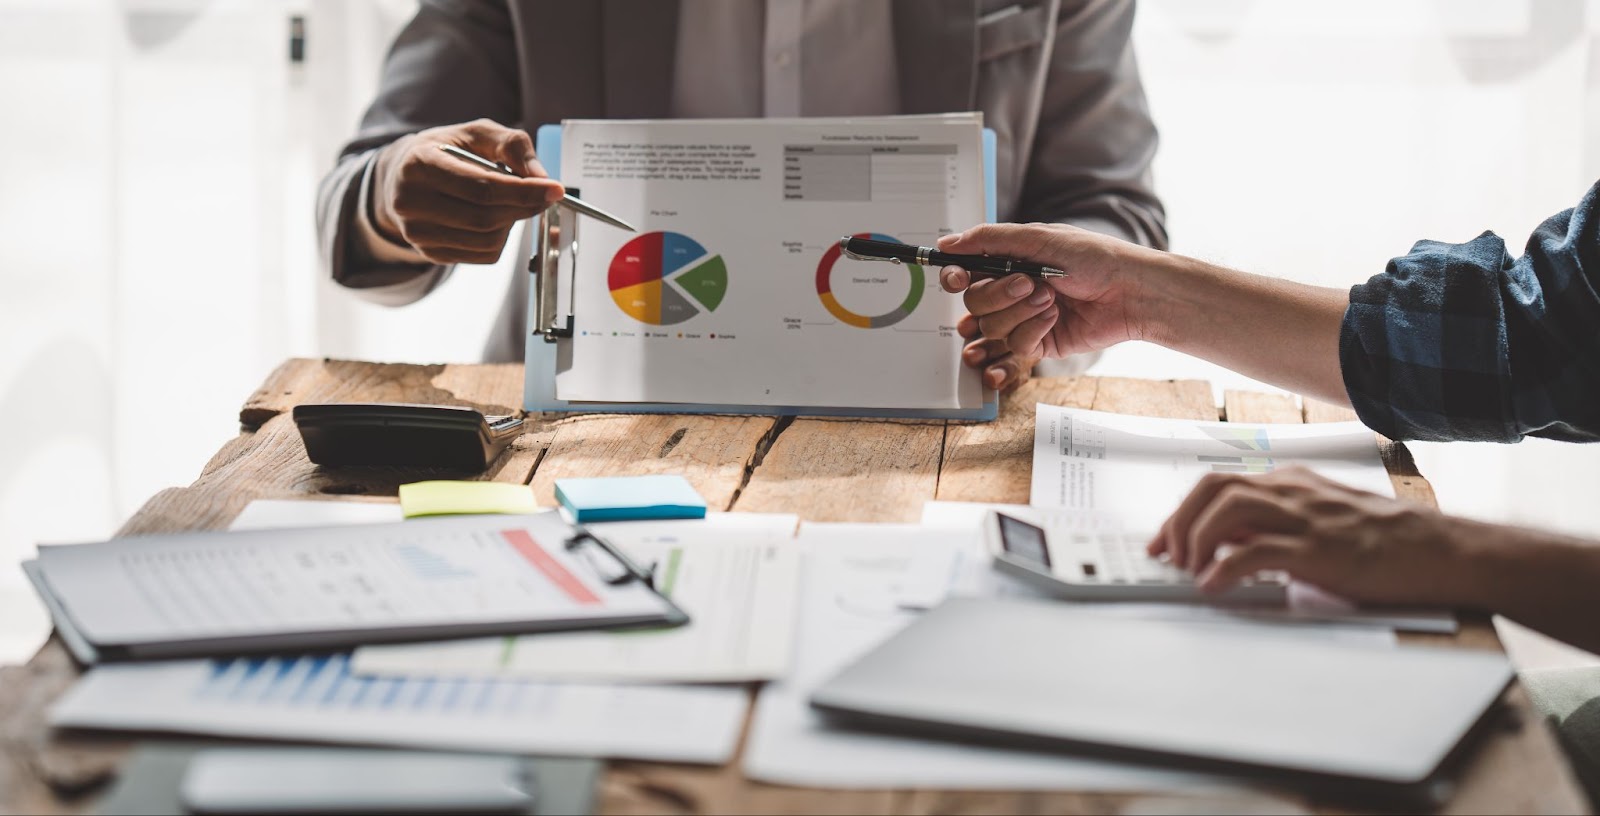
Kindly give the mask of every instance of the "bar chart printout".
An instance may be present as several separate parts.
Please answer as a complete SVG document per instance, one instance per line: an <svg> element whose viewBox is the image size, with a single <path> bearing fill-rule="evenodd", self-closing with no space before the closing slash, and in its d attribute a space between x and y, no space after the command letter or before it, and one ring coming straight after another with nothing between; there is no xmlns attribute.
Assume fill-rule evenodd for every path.
<svg viewBox="0 0 1600 816"><path fill-rule="evenodd" d="M54 726L363 744L715 763L730 759L747 707L748 694L734 686L666 686L547 683L524 680L428 677L363 677L352 675L346 653L281 657L115 664L93 668L50 712Z"/></svg>

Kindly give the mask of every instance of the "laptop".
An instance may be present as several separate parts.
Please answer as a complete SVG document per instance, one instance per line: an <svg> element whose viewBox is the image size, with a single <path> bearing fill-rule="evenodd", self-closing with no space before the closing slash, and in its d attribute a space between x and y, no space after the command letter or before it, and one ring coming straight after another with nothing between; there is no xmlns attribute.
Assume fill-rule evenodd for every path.
<svg viewBox="0 0 1600 816"><path fill-rule="evenodd" d="M1508 687L1514 675L1504 656L1490 652L1329 641L1235 624L1115 618L1052 601L951 598L817 688L809 702L830 724L1084 753L1271 779L1334 797L1381 798L1428 804L1444 802L1452 791L1448 773L1465 741Z"/></svg>

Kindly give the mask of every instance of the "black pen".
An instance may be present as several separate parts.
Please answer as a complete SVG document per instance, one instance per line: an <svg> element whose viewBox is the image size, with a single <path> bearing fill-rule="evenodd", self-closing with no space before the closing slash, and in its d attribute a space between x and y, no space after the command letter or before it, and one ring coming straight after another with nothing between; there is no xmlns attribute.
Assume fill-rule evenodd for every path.
<svg viewBox="0 0 1600 816"><path fill-rule="evenodd" d="M637 233L637 228L617 217L570 195L564 195L560 202L578 212L625 230ZM521 177L512 168L501 162L495 162L453 145L440 145L440 149L455 157L478 165L487 169L515 177Z"/></svg>
<svg viewBox="0 0 1600 816"><path fill-rule="evenodd" d="M1031 262L984 255L967 255L944 253L932 248L915 246L856 237L840 238L838 245L844 255L857 260L882 261L930 266L958 266L976 274L1003 275L1018 273L1037 278L1064 278L1069 274L1063 270Z"/></svg>

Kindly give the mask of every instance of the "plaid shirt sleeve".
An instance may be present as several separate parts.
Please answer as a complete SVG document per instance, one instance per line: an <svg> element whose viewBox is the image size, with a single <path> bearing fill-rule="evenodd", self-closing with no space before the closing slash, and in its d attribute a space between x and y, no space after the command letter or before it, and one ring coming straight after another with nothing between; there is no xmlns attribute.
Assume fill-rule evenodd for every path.
<svg viewBox="0 0 1600 816"><path fill-rule="evenodd" d="M1503 240L1489 232L1461 245L1421 240L1407 255L1391 260L1385 272L1352 289L1340 336L1341 367L1348 395L1362 422L1391 439L1517 442L1526 435L1573 441L1600 441L1600 215L1600 186L1598 182L1575 208L1548 219L1533 233L1521 258L1510 258Z"/></svg>

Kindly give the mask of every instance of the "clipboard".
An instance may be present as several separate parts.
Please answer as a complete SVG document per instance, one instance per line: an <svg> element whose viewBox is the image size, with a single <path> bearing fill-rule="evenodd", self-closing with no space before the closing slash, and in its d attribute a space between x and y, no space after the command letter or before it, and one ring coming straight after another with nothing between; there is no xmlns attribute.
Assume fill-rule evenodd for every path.
<svg viewBox="0 0 1600 816"><path fill-rule="evenodd" d="M555 325L560 291L541 292L540 268L547 257L553 265L561 248L550 246L546 239L552 226L576 231L575 218L558 205L547 210L532 226L531 233L540 236L533 246L527 269L528 278L527 325L525 329L525 377L523 407L526 412L553 412L708 414L934 419L990 422L998 417L998 393L985 386L983 406L971 409L877 409L869 408L671 403L578 402L559 399L556 394L557 367L571 362L570 338L550 339L538 330L541 325ZM996 164L996 134L991 128L982 129L985 221L997 221ZM560 179L562 126L542 124L536 132L536 153L553 178ZM569 298L566 326L570 332L572 317Z"/></svg>
<svg viewBox="0 0 1600 816"><path fill-rule="evenodd" d="M677 626L689 623L689 616L654 586L653 570L636 564L621 550L581 526L568 525L553 511L527 516L483 516L424 519L388 524L166 535L56 548L97 559L98 563L69 565L66 581L46 554L22 564L73 658L83 666L113 661L341 650L367 644L568 631ZM269 624L221 625L209 628L162 621L174 609L197 609L226 597L248 600L276 590L269 584L300 585L310 596L336 585L345 593L404 594L421 586L453 591L441 581L459 577L487 592L468 571L482 572L486 564L518 587L530 581L548 588L546 594L568 598L549 612L538 602L504 604L490 614L459 607L425 620L414 614L388 616L367 609L337 620L308 623L273 618ZM196 578L175 590L185 601L179 606L140 602L140 570L127 567L128 559L178 564ZM216 564L219 551L279 551L283 557L260 559L277 577L233 585ZM453 563L437 554L470 547L484 552L486 536L495 552L475 562ZM107 625L108 609L158 622L131 630ZM93 581L110 600L83 605ZM353 566L342 575L333 567L305 573L303 564ZM528 577L506 574L511 564L524 564ZM196 589L202 584L223 588L209 595ZM161 584L164 576L147 574L143 580ZM394 579L397 570L420 580ZM115 636L96 637L110 629Z"/></svg>

